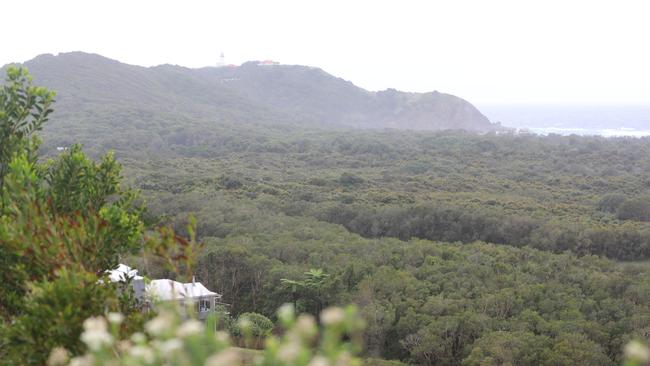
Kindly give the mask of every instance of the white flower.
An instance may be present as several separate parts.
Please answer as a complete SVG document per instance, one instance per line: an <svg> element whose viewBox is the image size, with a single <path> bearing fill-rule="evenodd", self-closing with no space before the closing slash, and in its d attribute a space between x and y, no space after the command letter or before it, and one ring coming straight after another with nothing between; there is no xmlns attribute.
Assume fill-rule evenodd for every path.
<svg viewBox="0 0 650 366"><path fill-rule="evenodd" d="M129 353L132 357L139 359L143 361L148 364L154 363L155 359L155 355L152 349L146 346L140 345L132 347Z"/></svg>
<svg viewBox="0 0 650 366"><path fill-rule="evenodd" d="M278 310L278 317L281 321L285 322L289 322L293 320L295 315L295 313L294 308L292 304L283 304Z"/></svg>
<svg viewBox="0 0 650 366"><path fill-rule="evenodd" d="M292 341L281 346L278 352L278 358L288 363L292 363L299 356L301 349L299 342Z"/></svg>
<svg viewBox="0 0 650 366"><path fill-rule="evenodd" d="M89 331L106 331L107 329L107 325L106 321L103 317L99 316L101 317L92 317L85 320L83 324L84 330Z"/></svg>
<svg viewBox="0 0 650 366"><path fill-rule="evenodd" d="M160 342L157 346L158 349L163 356L169 356L174 353L182 349L183 345L182 341L176 338L173 338L163 342Z"/></svg>
<svg viewBox="0 0 650 366"><path fill-rule="evenodd" d="M298 333L301 337L309 339L316 335L317 331L316 323L313 317L310 315L303 314L298 317L294 330Z"/></svg>
<svg viewBox="0 0 650 366"><path fill-rule="evenodd" d="M330 364L329 360L326 358L322 356L316 356L309 362L308 366L329 366Z"/></svg>
<svg viewBox="0 0 650 366"><path fill-rule="evenodd" d="M638 341L633 341L628 343L625 347L624 352L626 357L632 360L641 362L646 363L650 361L650 350L644 345Z"/></svg>
<svg viewBox="0 0 650 366"><path fill-rule="evenodd" d="M226 344L229 343L230 339L229 334L223 331L217 331L215 334L215 336L218 342Z"/></svg>
<svg viewBox="0 0 650 366"><path fill-rule="evenodd" d="M232 349L228 349L221 352L211 356L205 361L205 366L234 366L241 365L241 360L240 356L238 352Z"/></svg>
<svg viewBox="0 0 650 366"><path fill-rule="evenodd" d="M88 347L92 351L97 351L101 349L105 345L111 345L113 341L113 337L109 333L102 331L90 331L88 332L83 332L80 338Z"/></svg>
<svg viewBox="0 0 650 366"><path fill-rule="evenodd" d="M65 348L59 347L55 347L50 353L47 362L47 366L62 366L66 364L69 360L69 356L68 352Z"/></svg>
<svg viewBox="0 0 650 366"><path fill-rule="evenodd" d="M122 315L121 313L113 312L112 312L107 315L107 317L108 321L113 324L120 324L122 323L124 319L124 315Z"/></svg>
<svg viewBox="0 0 650 366"><path fill-rule="evenodd" d="M145 328L147 332L154 336L159 336L165 333L169 329L173 326L173 316L169 313L163 312L145 324Z"/></svg>
<svg viewBox="0 0 650 366"><path fill-rule="evenodd" d="M82 356L76 357L70 360L69 366L93 366L94 362L95 361L93 356L91 355L86 355Z"/></svg>
<svg viewBox="0 0 650 366"><path fill-rule="evenodd" d="M335 307L331 307L322 311L321 316L321 322L325 325L334 325L343 322L345 315L344 311L342 309Z"/></svg>
<svg viewBox="0 0 650 366"><path fill-rule="evenodd" d="M137 344L141 344L146 342L147 338L146 337L143 333L139 332L136 332L131 335L131 341L132 341Z"/></svg>
<svg viewBox="0 0 650 366"><path fill-rule="evenodd" d="M116 346L117 350L121 353L126 353L131 349L132 345L132 344L130 341L126 340L122 340L118 342L117 342ZM142 335L141 333L138 334Z"/></svg>
<svg viewBox="0 0 650 366"><path fill-rule="evenodd" d="M113 337L107 332L107 325L105 319L102 317L94 317L85 320L83 325L85 329L80 338L82 342L84 342L91 351L97 351L106 345L111 345L113 341Z"/></svg>
<svg viewBox="0 0 650 366"><path fill-rule="evenodd" d="M201 333L203 330L203 325L199 320L192 319L185 322L181 325L177 331L177 337L184 338Z"/></svg>

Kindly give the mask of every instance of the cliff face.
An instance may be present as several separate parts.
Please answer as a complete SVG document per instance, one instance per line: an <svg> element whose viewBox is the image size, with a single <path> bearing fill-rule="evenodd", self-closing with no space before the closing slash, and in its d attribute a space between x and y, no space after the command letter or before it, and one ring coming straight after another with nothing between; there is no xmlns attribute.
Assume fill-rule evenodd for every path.
<svg viewBox="0 0 650 366"><path fill-rule="evenodd" d="M239 122L274 123L296 123L308 126L326 127L387 128L422 130L460 129L481 132L499 129L469 103L458 97L437 92L425 93L406 93L391 89L379 92L370 92L329 74L318 68L283 65L262 66L255 62L249 62L237 67L191 69L177 66L165 65L148 68L124 64L98 55L78 52L57 55L43 55L25 63L37 83L53 88L58 92L57 118L72 114L97 115L130 111L124 115L133 115L133 111L140 113L174 113L188 118L197 117Z"/></svg>

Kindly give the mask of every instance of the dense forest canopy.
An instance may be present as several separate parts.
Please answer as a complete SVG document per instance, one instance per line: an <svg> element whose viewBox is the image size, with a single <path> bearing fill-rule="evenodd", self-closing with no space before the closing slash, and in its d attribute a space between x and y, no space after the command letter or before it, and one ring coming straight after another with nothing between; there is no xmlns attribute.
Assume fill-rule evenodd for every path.
<svg viewBox="0 0 650 366"><path fill-rule="evenodd" d="M148 155L160 154L154 158L130 158L133 152L126 148L120 151L134 166L130 176L136 186L155 195L224 195L256 204L290 216L309 216L325 222L343 225L349 230L365 237L390 237L469 242L477 240L515 246L528 246L555 252L572 251L580 255L595 254L623 260L642 260L650 255L648 213L650 209L650 182L647 139L607 139L591 137L473 135L459 132L448 132L435 134L387 132L314 132L307 130L288 133L272 140L258 135L257 131L222 134L220 138L238 144L229 149L227 144L166 145L170 151L151 150ZM210 204L206 198L190 209L197 212ZM201 227L206 236L222 229L205 225ZM180 211L168 206L159 214L174 215Z"/></svg>
<svg viewBox="0 0 650 366"><path fill-rule="evenodd" d="M56 149L80 141L91 156L99 156L112 149L123 165L126 184L139 190L148 208L141 218L149 225L171 224L182 234L191 214L196 215L196 234L204 246L197 259L196 277L210 288L222 293L233 315L254 311L273 318L277 307L290 301L301 311L316 314L329 305L357 304L367 324L364 340L366 355L427 365L488 364L551 365L612 365L622 362L622 347L633 338L647 339L650 334L650 269L645 262L650 255L650 139L517 135L506 133L477 134L460 131L439 132L327 128L292 121L275 125L254 112L248 121L174 111L173 104L161 110L116 107L94 95L77 95L61 102L69 106L86 104L82 112L51 116L53 122L44 129L43 157L74 156L77 147L62 153ZM125 258L153 278L173 275L157 262L134 256Z"/></svg>
<svg viewBox="0 0 650 366"><path fill-rule="evenodd" d="M318 292L308 288L298 290L298 307L314 313L323 304L355 302L369 322L366 340L368 354L423 364L477 364L487 358L525 364L609 364L619 359L621 346L634 337L647 337L647 284L647 266L602 259L641 260L648 256L648 225L641 216L625 217L627 202L642 202L647 194L648 141L635 139L477 135L455 132L434 134L348 131L285 137L282 151L249 143L244 151L216 151L205 145L179 151L175 158L140 161L129 171L135 185L144 190L152 217L181 224L190 211L198 216L198 232L205 242L206 251L199 263L198 277L225 295L235 312L254 311L268 314L277 304L296 298L293 289L283 285L282 279L303 280L308 270L318 268L330 275Z"/></svg>

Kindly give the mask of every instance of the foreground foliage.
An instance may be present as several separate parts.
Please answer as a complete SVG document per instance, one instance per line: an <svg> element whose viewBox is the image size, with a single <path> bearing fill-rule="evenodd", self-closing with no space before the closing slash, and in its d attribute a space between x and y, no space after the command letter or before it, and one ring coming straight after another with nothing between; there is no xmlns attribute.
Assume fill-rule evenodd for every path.
<svg viewBox="0 0 650 366"><path fill-rule="evenodd" d="M120 289L105 278L106 271L116 267L121 256L145 252L162 256L189 247L164 228L156 234L146 235L135 193L121 188L121 167L109 152L97 163L89 159L78 146L73 146L55 159L42 163L37 161L37 152L40 142L35 134L47 119L54 94L46 89L32 86L30 75L22 68L9 68L7 81L0 91L0 203L0 262L2 266L0 289L0 361L9 364L43 364L51 348L61 346L74 353L84 351L79 336L84 319L110 310L124 312L128 319L126 330L140 328L146 316L141 313L131 293Z"/></svg>
<svg viewBox="0 0 650 366"><path fill-rule="evenodd" d="M70 360L70 365L80 366L123 365L235 366L245 364L249 365L324 366L330 365L361 366L361 361L354 356L360 351L359 334L363 327L353 307L345 309L337 308L326 309L320 316L321 330L313 317L305 314L296 318L292 306L284 305L277 314L283 330L283 337L273 336L266 338L264 351L258 354L248 353L241 349L233 348L227 333L214 330L218 319L212 318L205 324L193 319L182 320L173 309L167 309L145 324L146 333L135 333L125 339L120 338L119 329L124 317L118 313L109 313L106 318L102 316L86 319L81 337L88 349L87 353ZM49 366L62 366L68 364L68 352L63 348L55 348L50 354L48 362ZM253 336L254 330L250 322L240 321L240 327L247 337Z"/></svg>

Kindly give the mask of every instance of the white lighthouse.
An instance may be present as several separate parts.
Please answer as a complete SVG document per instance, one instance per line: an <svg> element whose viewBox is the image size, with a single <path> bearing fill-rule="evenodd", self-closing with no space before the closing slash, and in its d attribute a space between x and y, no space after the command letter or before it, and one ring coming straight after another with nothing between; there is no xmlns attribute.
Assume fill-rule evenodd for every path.
<svg viewBox="0 0 650 366"><path fill-rule="evenodd" d="M222 67L226 66L224 53L222 52L221 51L219 62L218 60L217 67Z"/></svg>

